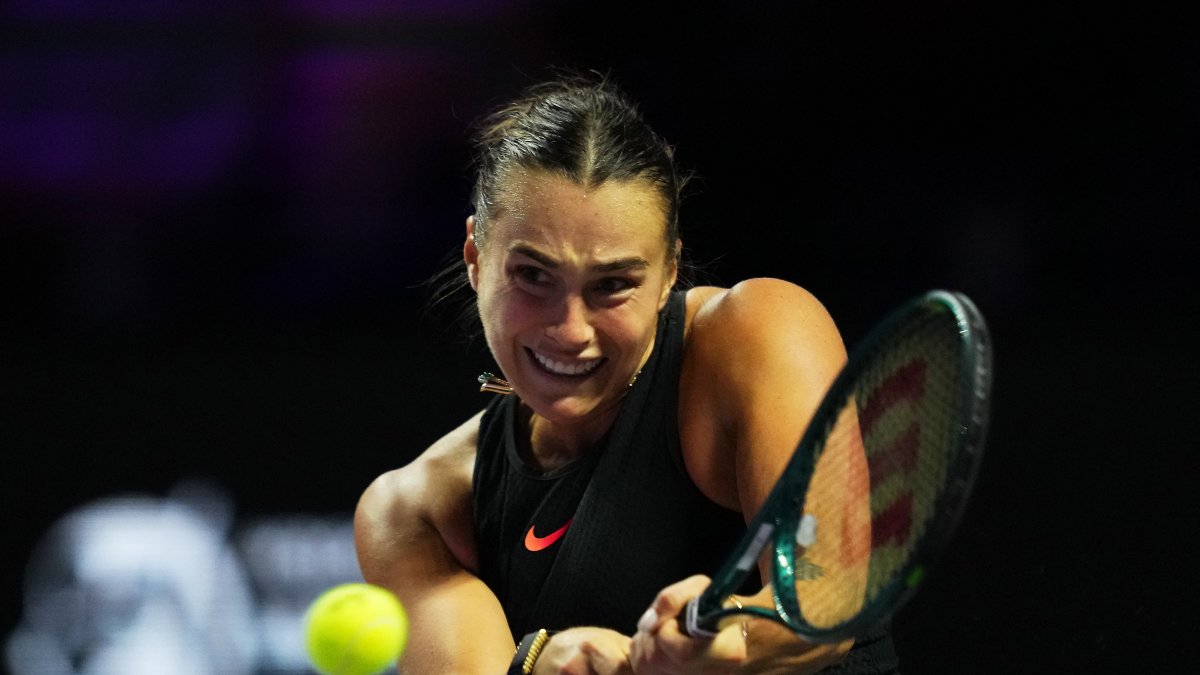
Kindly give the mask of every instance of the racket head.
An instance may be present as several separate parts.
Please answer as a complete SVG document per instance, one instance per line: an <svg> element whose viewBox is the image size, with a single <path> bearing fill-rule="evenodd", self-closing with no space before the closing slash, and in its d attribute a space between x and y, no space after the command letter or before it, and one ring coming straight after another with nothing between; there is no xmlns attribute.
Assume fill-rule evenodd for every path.
<svg viewBox="0 0 1200 675"><path fill-rule="evenodd" d="M962 294L939 290L926 293L893 312L859 343L822 401L786 469L749 527L745 538L689 612L688 630L696 634L713 634L720 619L737 612L779 621L812 642L835 642L861 634L891 614L916 591L924 571L950 538L969 498L982 455L988 415L991 375L991 344L986 324L972 302ZM774 610L725 608L721 603L757 566L759 553L772 556Z"/></svg>

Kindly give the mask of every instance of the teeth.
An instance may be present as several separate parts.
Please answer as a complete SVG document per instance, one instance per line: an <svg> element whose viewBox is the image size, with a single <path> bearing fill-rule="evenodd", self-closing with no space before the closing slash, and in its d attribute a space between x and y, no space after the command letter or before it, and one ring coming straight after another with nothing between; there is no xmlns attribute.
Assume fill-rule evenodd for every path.
<svg viewBox="0 0 1200 675"><path fill-rule="evenodd" d="M543 367L552 372L565 375L579 375L592 371L601 363L602 359L594 359L582 362L570 363L559 362L545 357L535 352L534 357Z"/></svg>

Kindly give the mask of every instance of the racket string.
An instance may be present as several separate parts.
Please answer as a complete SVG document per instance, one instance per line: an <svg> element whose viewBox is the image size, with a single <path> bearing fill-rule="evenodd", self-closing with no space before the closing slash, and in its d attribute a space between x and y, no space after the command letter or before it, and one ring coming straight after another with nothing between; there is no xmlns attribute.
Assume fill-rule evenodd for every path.
<svg viewBox="0 0 1200 675"><path fill-rule="evenodd" d="M956 330L947 330L946 317L934 317L909 326L864 372L856 389L844 402L827 436L806 500L806 519L819 509L817 543L803 551L799 561L820 569L837 570L822 577L794 578L803 621L817 628L831 628L850 620L895 585L908 568L929 523L933 520L959 425L956 419L960 397L959 346Z"/></svg>

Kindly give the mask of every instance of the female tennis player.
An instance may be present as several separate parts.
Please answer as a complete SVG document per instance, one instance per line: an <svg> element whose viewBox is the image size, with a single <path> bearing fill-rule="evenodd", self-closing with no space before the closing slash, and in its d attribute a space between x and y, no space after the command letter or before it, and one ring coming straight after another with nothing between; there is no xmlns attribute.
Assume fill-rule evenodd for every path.
<svg viewBox="0 0 1200 675"><path fill-rule="evenodd" d="M679 628L679 612L700 592L766 498L828 386L847 357L839 333L823 306L805 290L783 280L753 279L725 288L676 289L680 251L678 216L682 183L670 146L647 126L634 105L607 79L571 76L533 87L489 117L479 130L473 215L467 219L462 261L498 374L485 382L484 409L425 450L414 462L376 478L360 499L355 520L359 560L365 580L394 590L410 612L412 634L400 667L404 673L501 673L894 672L897 663L886 631L833 645L808 643L768 620L732 618L713 639L686 637ZM837 501L816 506L823 527L838 527L863 497L849 491ZM727 601L771 606L770 589L760 581Z"/></svg>

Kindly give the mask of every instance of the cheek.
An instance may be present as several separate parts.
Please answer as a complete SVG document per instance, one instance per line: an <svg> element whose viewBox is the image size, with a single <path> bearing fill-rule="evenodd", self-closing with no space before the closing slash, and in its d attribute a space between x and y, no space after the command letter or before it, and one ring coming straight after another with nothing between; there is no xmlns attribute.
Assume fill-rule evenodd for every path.
<svg viewBox="0 0 1200 675"><path fill-rule="evenodd" d="M527 302L522 302L517 292L493 291L495 287L485 283L478 296L478 306L482 323L490 344L496 341L529 329L536 324L536 314Z"/></svg>
<svg viewBox="0 0 1200 675"><path fill-rule="evenodd" d="M599 331L607 335L609 339L624 346L625 350L630 352L630 358L654 337L657 327L657 312L644 310L636 312L630 312L619 317L615 317L598 327Z"/></svg>

